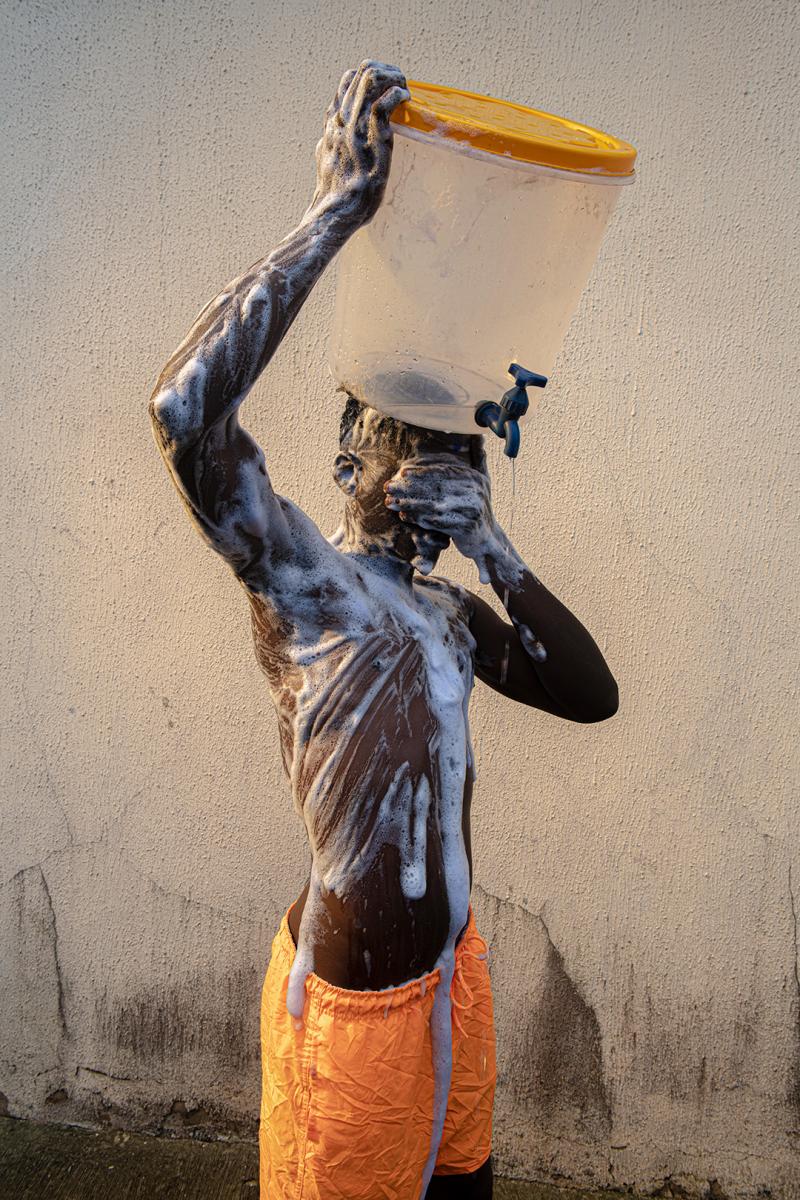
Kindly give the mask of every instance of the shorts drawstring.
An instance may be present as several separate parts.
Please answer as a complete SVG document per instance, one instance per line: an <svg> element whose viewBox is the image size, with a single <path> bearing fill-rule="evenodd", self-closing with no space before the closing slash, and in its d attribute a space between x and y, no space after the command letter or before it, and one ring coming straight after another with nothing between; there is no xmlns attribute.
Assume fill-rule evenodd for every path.
<svg viewBox="0 0 800 1200"><path fill-rule="evenodd" d="M461 1036L467 1036L458 1014L459 1010L463 1011L471 1007L474 1002L474 995L464 976L463 967L463 959L468 957L474 960L484 961L488 959L488 945L475 930L474 939L482 948L481 952L476 952L467 945L462 944L457 955L457 962L451 987L451 1001L453 1022ZM456 986L466 994L466 1002L462 1002L456 995Z"/></svg>

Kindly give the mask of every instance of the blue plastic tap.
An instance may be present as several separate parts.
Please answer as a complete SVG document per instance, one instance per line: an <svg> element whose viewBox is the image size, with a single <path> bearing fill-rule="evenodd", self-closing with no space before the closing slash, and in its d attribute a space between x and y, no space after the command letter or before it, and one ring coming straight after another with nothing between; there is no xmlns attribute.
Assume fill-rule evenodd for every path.
<svg viewBox="0 0 800 1200"><path fill-rule="evenodd" d="M518 420L528 410L529 402L526 390L527 386L546 387L547 377L530 371L513 362L507 371L515 379L515 385L504 394L499 404L494 402L486 402L479 406L475 413L475 420L478 425L489 428L498 436L505 439L504 453L509 457L515 458L519 452L520 436Z"/></svg>

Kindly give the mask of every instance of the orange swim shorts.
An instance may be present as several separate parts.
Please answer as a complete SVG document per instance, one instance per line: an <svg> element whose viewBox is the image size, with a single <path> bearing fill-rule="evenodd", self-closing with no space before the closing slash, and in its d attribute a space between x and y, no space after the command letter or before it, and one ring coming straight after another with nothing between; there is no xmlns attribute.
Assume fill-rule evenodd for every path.
<svg viewBox="0 0 800 1200"><path fill-rule="evenodd" d="M260 1131L260 1200L420 1200L421 1181L430 1149L434 1096L430 1019L439 970L395 988L372 992L342 989L310 974L303 1022L295 1021L286 1009L287 978L296 952L286 916L275 939L262 997L261 1032L263 1084ZM477 1170L489 1158L496 1072L492 1001L485 945L470 913L468 925L456 949L452 991L453 1069L445 1123L434 1175L464 1174Z"/></svg>

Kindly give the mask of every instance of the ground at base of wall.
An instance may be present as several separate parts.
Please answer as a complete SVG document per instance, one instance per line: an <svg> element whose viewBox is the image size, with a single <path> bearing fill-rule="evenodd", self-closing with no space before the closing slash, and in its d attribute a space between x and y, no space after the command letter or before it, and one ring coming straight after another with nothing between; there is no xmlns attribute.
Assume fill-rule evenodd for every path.
<svg viewBox="0 0 800 1200"><path fill-rule="evenodd" d="M5 1200L258 1200L257 1147L249 1143L156 1138L116 1131L93 1131L0 1118L0 1196ZM495 1186L495 1200L603 1200L620 1194L558 1188L548 1185L499 1179Z"/></svg>

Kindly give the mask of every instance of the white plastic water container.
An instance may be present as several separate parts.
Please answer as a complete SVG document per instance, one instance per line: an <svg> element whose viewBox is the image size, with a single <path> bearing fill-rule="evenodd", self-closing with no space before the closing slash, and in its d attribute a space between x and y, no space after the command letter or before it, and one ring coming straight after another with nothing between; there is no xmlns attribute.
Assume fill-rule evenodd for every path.
<svg viewBox="0 0 800 1200"><path fill-rule="evenodd" d="M337 382L351 394L389 415L421 427L478 434L475 412L485 402L498 402L513 383L507 372L512 362L549 377L565 332L590 273L621 185L632 181L635 151L625 142L567 120L484 97L411 82L411 101L396 109L393 161L383 203L372 222L354 235L339 254L335 313L330 348L330 365Z"/></svg>

